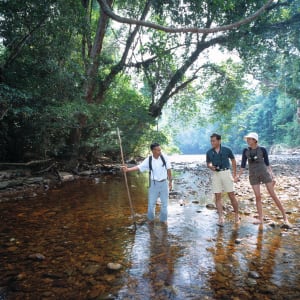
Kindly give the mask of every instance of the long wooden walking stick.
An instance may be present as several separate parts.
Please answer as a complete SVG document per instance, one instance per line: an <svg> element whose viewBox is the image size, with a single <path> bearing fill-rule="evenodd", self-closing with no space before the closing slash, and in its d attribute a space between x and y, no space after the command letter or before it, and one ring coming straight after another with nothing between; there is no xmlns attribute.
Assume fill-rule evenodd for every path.
<svg viewBox="0 0 300 300"><path fill-rule="evenodd" d="M127 175L126 172L123 172L125 181L125 183L127 191L128 198L130 206L131 214L134 223L135 229L136 230L137 228L135 219L135 215L132 203L131 196L129 188L127 179ZM121 140L119 128L117 128L117 132L119 141L121 157L122 161L122 164L125 165L123 151L122 146L122 142Z"/></svg>

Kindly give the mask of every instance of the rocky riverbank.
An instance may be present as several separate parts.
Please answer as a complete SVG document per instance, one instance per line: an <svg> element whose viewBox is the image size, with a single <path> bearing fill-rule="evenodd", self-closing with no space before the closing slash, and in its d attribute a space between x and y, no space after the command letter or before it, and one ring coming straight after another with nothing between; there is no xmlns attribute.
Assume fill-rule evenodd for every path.
<svg viewBox="0 0 300 300"><path fill-rule="evenodd" d="M50 189L59 186L65 182L72 181L84 178L97 177L109 174L115 174L119 169L119 165L104 156L99 163L93 165L89 164L85 164L76 169L77 170L68 171L61 165L53 163L49 167L44 170L37 170L26 166L26 164L22 164L13 166L13 165L8 168L0 170L0 201L7 201L11 199L21 199L32 198L45 193Z"/></svg>
<svg viewBox="0 0 300 300"><path fill-rule="evenodd" d="M11 199L21 199L32 198L45 193L50 189L59 186L67 181L72 181L85 178L104 176L108 174L118 174L120 165L104 157L101 163L94 165L85 165L74 172L69 172L53 168L44 173L34 172L28 168L19 168L0 170L0 201L7 201ZM178 159L172 162L174 172L179 171L181 174L180 179L176 180L174 186L176 197L181 197L183 202L191 200L206 198L211 194L210 172L203 161L180 162ZM300 155L271 155L270 160L276 179L276 190L282 201L290 201L298 203L295 208L299 207L300 195ZM246 201L254 202L254 196L248 181L247 171L236 185L236 195L241 201L241 208L244 213L248 215L254 214L255 209L251 210L245 205ZM263 187L262 192L264 197L269 198ZM237 157L237 161L240 161L240 157ZM174 193L170 197L174 197ZM136 163L132 161L129 163Z"/></svg>
<svg viewBox="0 0 300 300"><path fill-rule="evenodd" d="M300 224L300 220L299 216L300 210L300 155L270 155L270 161L276 181L275 188L276 192L283 204L289 217L292 221ZM175 182L175 195L171 194L171 198L173 197L178 199L184 203L189 203L195 201L203 205L209 202L212 208L214 207L214 198L211 189L211 175L204 162L198 163L195 161L188 164L176 164L173 169L183 172ZM239 182L235 184L235 191L239 204L240 214L246 216L254 221L257 216L254 194L248 180L248 172L246 171ZM282 216L269 195L265 187L263 185L261 190L265 215L265 222L273 226L278 223L282 223ZM224 210L230 214L232 210L229 199L224 194ZM237 161L240 162L240 157L237 157Z"/></svg>

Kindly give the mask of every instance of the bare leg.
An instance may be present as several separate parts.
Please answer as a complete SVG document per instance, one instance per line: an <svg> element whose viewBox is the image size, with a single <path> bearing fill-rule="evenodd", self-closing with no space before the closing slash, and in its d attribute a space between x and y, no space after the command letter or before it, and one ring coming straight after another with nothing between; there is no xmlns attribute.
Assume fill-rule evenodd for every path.
<svg viewBox="0 0 300 300"><path fill-rule="evenodd" d="M260 189L260 185L252 185L252 188L254 192L256 200L256 204L257 210L259 217L257 222L254 223L258 224L262 224L263 222L263 213L261 197Z"/></svg>
<svg viewBox="0 0 300 300"><path fill-rule="evenodd" d="M221 197L221 193L215 193L215 198L217 210L219 218L218 223L219 226L223 226L224 222L223 211L223 206Z"/></svg>
<svg viewBox="0 0 300 300"><path fill-rule="evenodd" d="M271 183L266 183L266 187L270 195L274 201L278 208L281 212L284 220L284 222L288 222L288 220L284 209L281 202L277 196L274 190L274 187L273 182L269 182Z"/></svg>
<svg viewBox="0 0 300 300"><path fill-rule="evenodd" d="M239 211L238 206L238 202L235 196L234 192L229 192L228 195L229 199L230 197L231 203L232 204L235 214L235 222L238 223L240 222Z"/></svg>

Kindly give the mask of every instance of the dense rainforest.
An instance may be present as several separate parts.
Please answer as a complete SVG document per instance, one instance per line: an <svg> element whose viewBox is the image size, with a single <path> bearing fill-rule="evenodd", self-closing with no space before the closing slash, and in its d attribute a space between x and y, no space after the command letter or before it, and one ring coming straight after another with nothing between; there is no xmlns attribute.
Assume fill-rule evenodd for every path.
<svg viewBox="0 0 300 300"><path fill-rule="evenodd" d="M116 129L120 128L126 156L143 154L151 141L158 141L166 146L170 152L197 153L205 151L209 134L213 131L219 131L238 153L241 149L243 135L249 131L257 131L267 147L280 143L293 147L300 145L299 125L300 85L300 0L273 1L173 0L133 0L129 1L109 0L37 0L2 0L0 7L0 162L22 162L47 159L91 162L101 155L117 157L119 152Z"/></svg>

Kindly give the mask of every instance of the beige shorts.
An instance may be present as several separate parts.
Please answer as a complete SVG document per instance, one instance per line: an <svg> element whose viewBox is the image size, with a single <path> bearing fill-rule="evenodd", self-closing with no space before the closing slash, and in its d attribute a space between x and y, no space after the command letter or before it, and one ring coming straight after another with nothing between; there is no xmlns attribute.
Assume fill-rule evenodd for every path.
<svg viewBox="0 0 300 300"><path fill-rule="evenodd" d="M212 181L212 189L213 193L219 193L226 192L226 193L235 191L234 190L234 182L230 169L218 172L213 172Z"/></svg>

